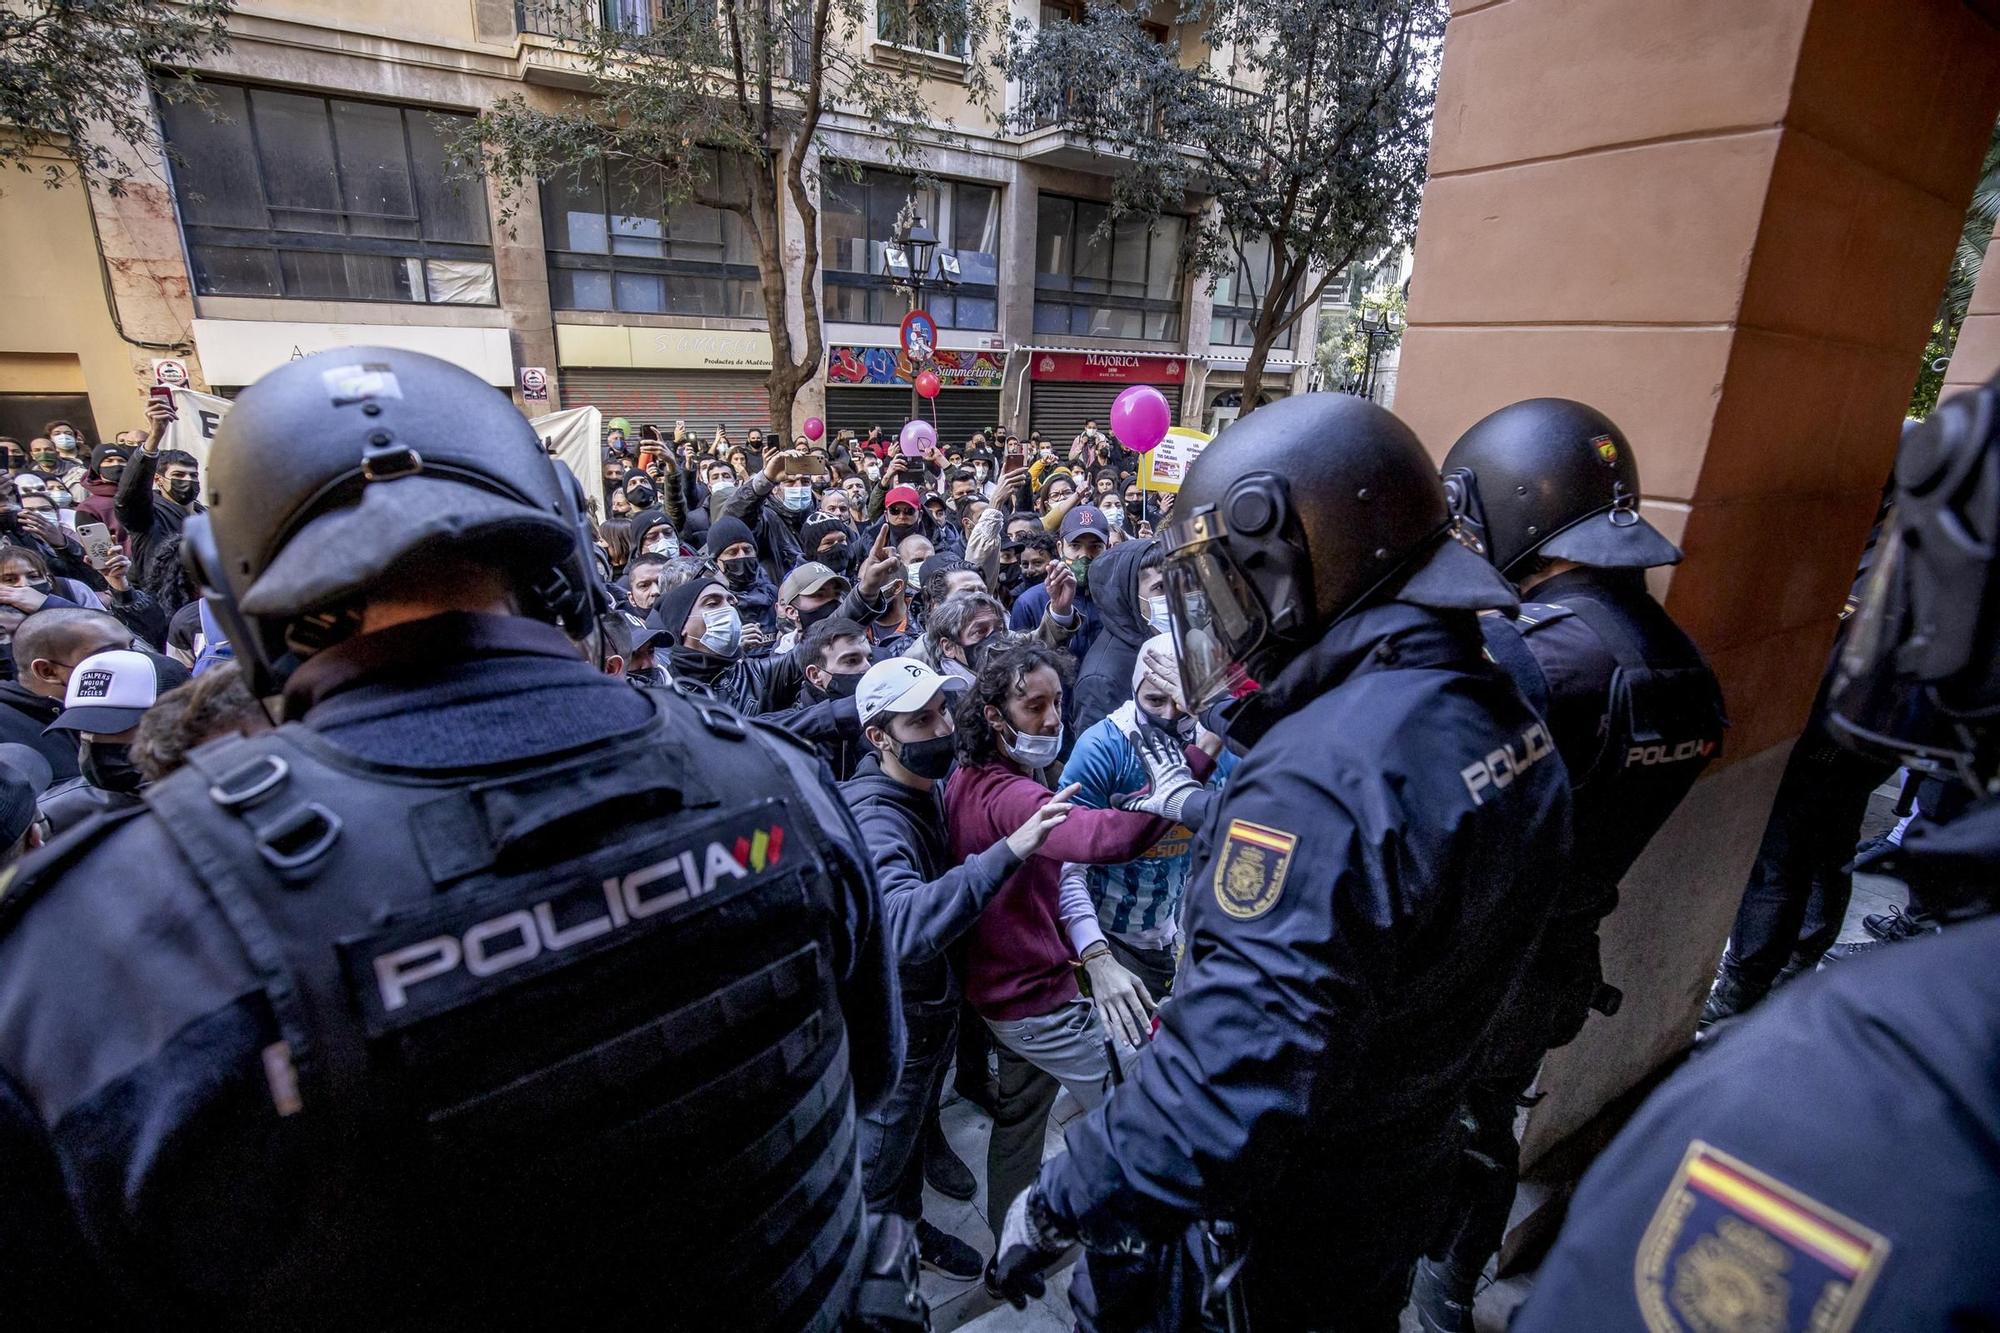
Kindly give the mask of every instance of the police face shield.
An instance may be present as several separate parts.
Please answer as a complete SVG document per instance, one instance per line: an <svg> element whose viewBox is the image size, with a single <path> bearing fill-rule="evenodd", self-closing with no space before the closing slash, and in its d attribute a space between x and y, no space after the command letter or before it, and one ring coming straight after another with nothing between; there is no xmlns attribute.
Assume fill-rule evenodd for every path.
<svg viewBox="0 0 2000 1333"><path fill-rule="evenodd" d="M1956 779L1987 793L2000 779L2000 593L1993 562L2000 553L2000 441L1994 440L1995 392L1990 387L1959 396L1908 438L1897 460L1895 505L1884 519L1857 610L1841 641L1828 703L1831 727L1856 747L1886 752L1913 768Z"/></svg>
<svg viewBox="0 0 2000 1333"><path fill-rule="evenodd" d="M1249 668L1250 659L1269 637L1269 618L1258 594L1219 541L1220 519L1212 513L1202 513L1170 526L1161 536L1167 552L1162 571L1180 669L1184 699L1192 712L1254 691L1258 685Z"/></svg>

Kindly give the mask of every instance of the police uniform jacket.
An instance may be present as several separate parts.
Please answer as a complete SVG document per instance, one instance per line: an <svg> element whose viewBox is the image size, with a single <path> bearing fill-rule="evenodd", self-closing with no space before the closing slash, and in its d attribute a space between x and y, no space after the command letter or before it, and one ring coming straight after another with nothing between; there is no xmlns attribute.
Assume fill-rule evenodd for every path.
<svg viewBox="0 0 2000 1333"><path fill-rule="evenodd" d="M1568 837L1569 788L1547 731L1505 676L1483 657L1475 616L1387 602L1346 618L1246 702L1229 724L1230 745L1249 749L1203 827L1186 891L1186 950L1174 996L1131 1078L1069 1135L1069 1152L1043 1169L1048 1205L1096 1248L1175 1235L1197 1217L1233 1217L1277 1278L1260 1283L1259 1323L1272 1292L1306 1304L1338 1298L1334 1272L1373 1271L1412 1261L1434 1229L1456 1140L1456 1113L1482 1037L1546 919L1541 869L1560 860Z"/></svg>
<svg viewBox="0 0 2000 1333"><path fill-rule="evenodd" d="M258 895L266 928L247 929L239 896L191 870L185 820L171 836L160 811L183 794L207 802L214 745L146 792L148 806L77 831L23 868L0 909L0 1292L17 1327L471 1328L564 1322L586 1309L647 1318L657 1326L831 1327L861 1261L851 1108L872 1106L897 1078L902 1028L871 875L845 812L809 754L738 721L718 764L692 702L600 676L555 628L512 617L446 615L357 638L313 658L292 679L306 720L265 737L214 744L291 757L279 796L330 768L410 806L363 825L350 795L320 787L328 806L351 811L330 865L373 865L377 845L402 846L422 810L447 817L402 868L278 883ZM668 756L535 787L551 756L622 757L664 717L683 722L639 749L711 756L701 773ZM522 868L433 889L436 874L486 841ZM696 1084L784 1117L769 1133L740 1108L722 1122L675 1098ZM390 955L375 945L411 924L426 935L443 913L459 913L437 938ZM310 911L344 922L338 945L285 930ZM688 993L717 961L679 942L699 937L729 965L722 991ZM702 1255L702 1240L748 1226L765 1239ZM765 888L799 910L744 921ZM754 815L761 831L731 852L727 838ZM281 829L263 828L258 846L297 850ZM586 856L569 882L537 868ZM295 962L281 987L266 964L273 951ZM704 1033L731 1033L727 1051L703 1051ZM759 772L768 782L754 794L727 785ZM758 942L790 938L788 963ZM483 804L458 799L485 778ZM786 1305L758 1307L779 1286Z"/></svg>

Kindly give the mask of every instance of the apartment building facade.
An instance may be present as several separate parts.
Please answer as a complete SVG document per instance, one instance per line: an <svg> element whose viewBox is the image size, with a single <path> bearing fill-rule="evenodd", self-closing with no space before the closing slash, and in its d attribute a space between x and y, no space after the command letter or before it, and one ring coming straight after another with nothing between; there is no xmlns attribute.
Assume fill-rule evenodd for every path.
<svg viewBox="0 0 2000 1333"><path fill-rule="evenodd" d="M533 414L589 404L632 421L738 430L767 423L764 377L771 356L753 252L733 214L648 196L645 181L567 174L543 181L507 215L495 183L460 183L445 166L452 130L503 96L570 96L579 82L550 12L537 0L252 0L231 19L232 47L202 70L210 107L162 101L154 108L172 155L145 163L123 197L13 186L0 199L0 235L18 262L0 273L0 294L21 314L0 337L0 433L18 433L53 415L86 419L100 436L134 424L160 361L176 362L195 387L228 396L285 360L331 345L373 342L420 348L464 365ZM882 254L908 205L955 261L957 284L925 298L938 326L939 420L948 440L996 424L1070 434L1130 383L1158 384L1186 422L1206 421L1240 379L1254 271L1211 279L1189 271L1182 250L1195 211L1103 233L1114 168L1064 127L1058 98L1039 129L1012 134L964 96L962 52L902 44L884 16L869 41L868 59L922 64L927 99L959 136L928 153L926 189L888 167L888 143L863 119L836 113L822 130L817 192L826 363L797 406L839 426L896 425L909 413L911 365L897 350L908 297L892 285ZM1319 312L1310 311L1271 358L1266 393L1304 388ZM650 0L604 0L603 22L644 22ZM1017 17L1054 22L1061 6L1014 0Z"/></svg>

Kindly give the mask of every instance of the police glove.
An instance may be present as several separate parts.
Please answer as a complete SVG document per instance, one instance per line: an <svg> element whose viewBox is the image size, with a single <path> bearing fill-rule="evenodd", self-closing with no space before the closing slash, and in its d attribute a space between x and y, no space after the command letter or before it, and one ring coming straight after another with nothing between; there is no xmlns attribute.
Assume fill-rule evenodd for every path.
<svg viewBox="0 0 2000 1333"><path fill-rule="evenodd" d="M1005 1217L994 1258L986 1275L989 1288L1016 1308L1023 1309L1029 1299L1042 1296L1046 1288L1042 1275L1068 1248L1074 1238L1052 1215L1038 1185L1031 1185L1015 1198Z"/></svg>
<svg viewBox="0 0 2000 1333"><path fill-rule="evenodd" d="M1143 728L1126 736L1148 773L1149 787L1143 792L1113 796L1113 804L1119 809L1153 815L1194 828L1199 826L1207 810L1206 789L1194 779L1178 741L1155 728Z"/></svg>

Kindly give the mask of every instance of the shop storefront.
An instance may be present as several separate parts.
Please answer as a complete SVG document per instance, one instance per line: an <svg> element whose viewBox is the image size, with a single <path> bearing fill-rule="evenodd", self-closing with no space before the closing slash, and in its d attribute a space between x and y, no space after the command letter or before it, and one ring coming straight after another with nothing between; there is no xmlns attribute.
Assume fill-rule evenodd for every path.
<svg viewBox="0 0 2000 1333"><path fill-rule="evenodd" d="M911 415L915 369L908 356L897 348L838 345L829 348L825 418L831 430L851 429L859 434L878 424L886 433L895 433ZM1003 352L939 349L932 364L943 386L935 399L917 404L925 419L935 421L942 444L961 444L977 430L991 434L998 422L1005 357Z"/></svg>
<svg viewBox="0 0 2000 1333"><path fill-rule="evenodd" d="M1030 427L1062 445L1074 438L1088 420L1104 429L1113 403L1121 391L1134 384L1150 384L1160 389L1167 401L1175 424L1179 424L1187 364L1183 358L1108 351L1059 351L1030 349Z"/></svg>
<svg viewBox="0 0 2000 1333"><path fill-rule="evenodd" d="M767 428L770 415L766 379L770 365L770 343L765 333L733 330L695 330L559 324L557 328L560 387L564 407L597 406L605 418L624 417L634 428L651 423L669 434L678 421L699 438L706 439L720 426L739 440L748 428Z"/></svg>

